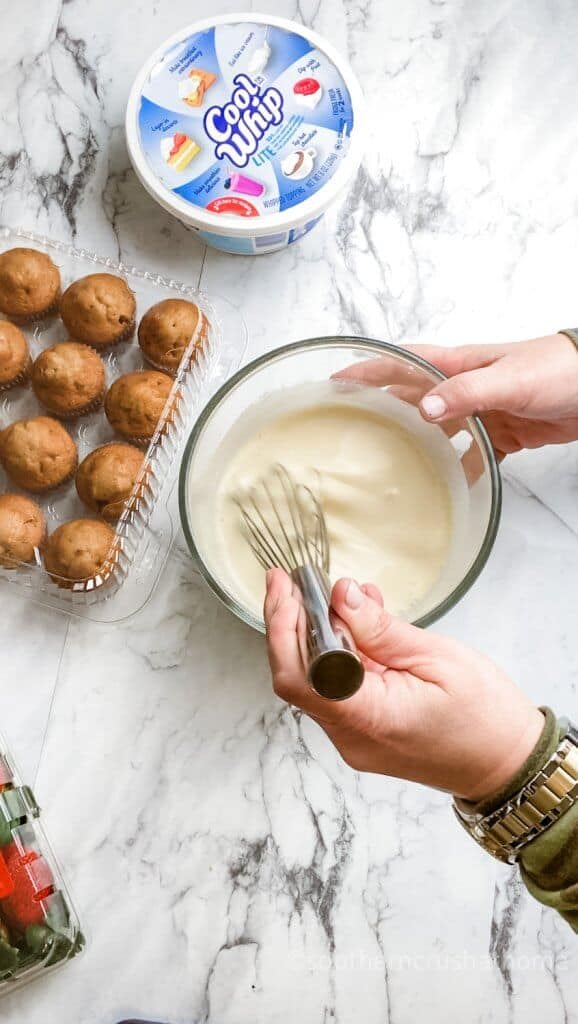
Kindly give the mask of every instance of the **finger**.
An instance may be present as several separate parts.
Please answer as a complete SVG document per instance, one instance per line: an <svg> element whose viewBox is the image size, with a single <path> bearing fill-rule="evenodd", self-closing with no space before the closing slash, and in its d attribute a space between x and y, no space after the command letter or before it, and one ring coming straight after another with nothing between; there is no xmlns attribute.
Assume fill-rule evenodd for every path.
<svg viewBox="0 0 578 1024"><path fill-rule="evenodd" d="M365 583L360 586L364 594L379 605L382 609L384 606L384 601L383 596L378 587L371 583ZM383 670L383 666L361 652L360 654L366 671L381 673Z"/></svg>
<svg viewBox="0 0 578 1024"><path fill-rule="evenodd" d="M430 363L447 376L490 365L510 349L512 345L480 345L452 347L433 345L407 344L400 348ZM349 380L381 387L391 384L406 384L411 386L416 374L421 375L416 383L420 384L423 374L418 367L409 366L394 355L384 355L350 365L332 376L333 380Z"/></svg>
<svg viewBox="0 0 578 1024"><path fill-rule="evenodd" d="M430 389L431 381L423 379L419 386L414 386L394 385L387 390L388 396L392 397L406 404L417 407L424 396Z"/></svg>
<svg viewBox="0 0 578 1024"><path fill-rule="evenodd" d="M384 605L384 601L382 593L377 586L371 583L364 583L361 587L362 591L371 599L379 604L383 609Z"/></svg>
<svg viewBox="0 0 578 1024"><path fill-rule="evenodd" d="M425 420L436 422L482 413L493 410L508 410L514 413L522 400L522 393L514 371L506 360L487 367L458 374L433 388L420 402L420 410Z"/></svg>
<svg viewBox="0 0 578 1024"><path fill-rule="evenodd" d="M334 609L350 629L356 645L369 658L383 666L413 671L421 665L429 664L439 642L437 634L429 634L391 615L376 601L365 593L354 580L342 579L337 582L333 588L331 602Z"/></svg>
<svg viewBox="0 0 578 1024"><path fill-rule="evenodd" d="M265 617L268 655L275 693L282 699L321 719L330 713L327 706L332 703L318 696L312 689L308 681L306 667L308 663L306 619L301 593L287 574L281 569L273 569L266 574L267 588L264 613Z"/></svg>
<svg viewBox="0 0 578 1024"><path fill-rule="evenodd" d="M429 362L448 377L468 371L488 366L504 355L510 346L505 344L501 345L471 345L451 347L438 345L414 345L410 344L405 347L409 352Z"/></svg>
<svg viewBox="0 0 578 1024"><path fill-rule="evenodd" d="M264 612L266 628L268 656L276 692L279 685L285 687L303 675L303 665L300 652L298 630L300 604L292 594L292 581L282 569L273 569L267 575L267 588Z"/></svg>
<svg viewBox="0 0 578 1024"><path fill-rule="evenodd" d="M269 570L266 574L266 592L264 602L264 616L266 627L275 609L282 600L292 594L293 590L293 584L291 579L287 573L281 568L276 568Z"/></svg>
<svg viewBox="0 0 578 1024"><path fill-rule="evenodd" d="M378 387L384 387L390 385L398 385L411 387L420 385L423 375L423 371L396 356L385 355L355 363L332 375L331 380L338 382L351 382Z"/></svg>

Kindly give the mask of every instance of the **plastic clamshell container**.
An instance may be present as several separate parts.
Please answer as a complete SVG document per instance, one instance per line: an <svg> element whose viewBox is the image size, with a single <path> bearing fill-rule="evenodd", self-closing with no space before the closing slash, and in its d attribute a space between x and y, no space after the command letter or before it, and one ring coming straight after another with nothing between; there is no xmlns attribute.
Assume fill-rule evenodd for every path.
<svg viewBox="0 0 578 1024"><path fill-rule="evenodd" d="M40 811L32 790L23 783L2 736L0 734L0 997L62 965L80 953L84 946L84 939L77 916L61 872L39 820Z"/></svg>
<svg viewBox="0 0 578 1024"><path fill-rule="evenodd" d="M62 587L44 569L40 550L34 563L22 563L15 567L0 566L0 580L6 581L23 596L82 617L109 622L128 617L145 604L153 590L172 544L174 527L168 501L178 475L180 453L198 410L238 366L246 348L246 329L242 317L232 305L220 297L209 298L189 286L18 229L0 228L0 252L19 246L34 248L48 254L61 270L63 289L74 280L92 273L107 272L123 276L136 296L137 322L152 305L166 298L184 298L197 303L210 325L207 340L198 349L194 338L183 356L161 419L144 455L143 465L131 496L116 525L115 540L99 575L72 584L64 579ZM0 465L0 491L27 494L41 506L50 532L67 520L92 516L77 496L74 480L47 494L30 494L13 485ZM102 409L63 424L77 445L79 462L100 445L124 440L113 432ZM0 430L19 419L50 414L40 405L29 384L0 391ZM103 351L107 386L124 373L148 368L135 337ZM46 348L69 337L59 316L18 325L27 338L33 359Z"/></svg>
<svg viewBox="0 0 578 1024"><path fill-rule="evenodd" d="M296 22L268 15L245 13L211 17L185 27L164 42L143 65L132 86L125 121L128 151L139 180L155 200L209 245L231 253L255 255L283 249L308 233L349 185L362 160L365 132L365 106L361 89L351 68L335 48L315 32Z"/></svg>

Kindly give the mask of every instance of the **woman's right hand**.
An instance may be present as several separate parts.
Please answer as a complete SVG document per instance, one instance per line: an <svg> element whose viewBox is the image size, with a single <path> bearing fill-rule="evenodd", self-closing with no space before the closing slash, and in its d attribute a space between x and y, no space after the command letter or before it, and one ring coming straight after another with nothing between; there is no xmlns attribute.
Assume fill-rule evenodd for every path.
<svg viewBox="0 0 578 1024"><path fill-rule="evenodd" d="M426 420L442 424L457 418L477 414L482 417L499 458L523 449L578 440L578 351L572 341L562 333L526 341L508 344L464 346L453 348L426 345L404 346L409 350L436 366L449 378L419 397L419 409ZM384 386L390 383L390 360L385 357L352 366L335 376L359 380L371 385Z"/></svg>
<svg viewBox="0 0 578 1024"><path fill-rule="evenodd" d="M515 775L535 747L544 727L544 715L500 669L484 656L432 631L426 632L387 613L379 590L368 583L361 587L353 580L338 580L332 591L332 608L349 629L366 668L362 689L344 701L329 701L316 694L307 681L304 607L294 584L281 568L268 571L264 614L267 630L268 651L275 692L284 700L299 707L322 727L347 763L357 770L389 775L433 786L474 801L493 795Z"/></svg>

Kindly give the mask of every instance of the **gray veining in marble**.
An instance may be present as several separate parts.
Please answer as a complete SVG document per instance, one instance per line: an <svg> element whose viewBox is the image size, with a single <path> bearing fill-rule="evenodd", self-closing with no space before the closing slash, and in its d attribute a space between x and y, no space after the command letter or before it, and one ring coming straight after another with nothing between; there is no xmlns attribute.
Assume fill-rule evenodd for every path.
<svg viewBox="0 0 578 1024"><path fill-rule="evenodd" d="M455 825L445 797L408 784L351 773L313 724L284 707L271 695L262 642L217 605L181 557L171 558L153 600L135 620L109 628L66 619L0 591L1 724L45 808L46 826L74 889L90 943L83 959L1 1004L7 1024L108 1024L130 1015L181 1024L329 1024L405 1024L467 1021L478 1024L575 1024L578 1020L578 953L569 928L526 896L514 872L484 857ZM204 251L190 234L158 209L139 186L129 166L123 139L124 106L132 78L143 59L166 35L209 11L233 12L237 2L216 0L209 8L182 0L4 0L0 4L0 219L223 293L244 310L253 355L300 336L352 331L396 341L495 341L545 333L577 321L578 151L575 142L577 8L573 0L300 0L263 0L256 8L309 23L348 53L368 98L371 126L368 154L346 202L296 248L254 261ZM503 524L490 564L477 586L440 627L493 655L536 700L575 715L578 672L575 600L578 575L577 451L569 448L522 455L506 462Z"/></svg>

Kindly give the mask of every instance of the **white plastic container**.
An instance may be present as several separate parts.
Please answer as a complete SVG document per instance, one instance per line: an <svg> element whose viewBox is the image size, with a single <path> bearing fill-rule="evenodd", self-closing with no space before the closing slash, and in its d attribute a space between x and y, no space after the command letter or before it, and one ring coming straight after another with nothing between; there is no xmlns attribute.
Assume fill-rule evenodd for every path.
<svg viewBox="0 0 578 1024"><path fill-rule="evenodd" d="M257 254L281 250L309 232L352 180L363 155L364 105L360 87L346 61L316 33L292 21L267 15L237 14L205 19L181 30L160 46L139 71L131 91L126 112L126 132L129 155L139 179L156 201L209 244L230 253Z"/></svg>

